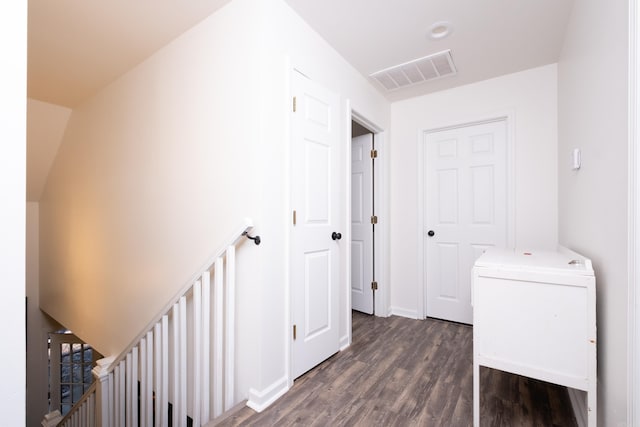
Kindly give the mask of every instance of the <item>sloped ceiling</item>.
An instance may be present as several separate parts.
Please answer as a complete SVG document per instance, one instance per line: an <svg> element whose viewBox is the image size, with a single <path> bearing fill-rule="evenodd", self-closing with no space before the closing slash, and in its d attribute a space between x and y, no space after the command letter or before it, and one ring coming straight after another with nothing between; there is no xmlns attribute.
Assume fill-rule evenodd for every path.
<svg viewBox="0 0 640 427"><path fill-rule="evenodd" d="M64 134L66 126L71 114L71 109L35 100L29 98L27 108L27 202L39 202L51 167L56 155Z"/></svg>
<svg viewBox="0 0 640 427"><path fill-rule="evenodd" d="M106 1L82 0L29 0L28 33L28 97L67 107L76 106L159 49L231 0L194 0L188 1L166 0L110 0Z"/></svg>
<svg viewBox="0 0 640 427"><path fill-rule="evenodd" d="M573 0L546 0L524 1L502 0L321 0L284 0L298 13L363 75L450 48L458 71L457 75L388 93L375 83L388 98L393 101L465 84L550 63L557 61L565 27L573 5ZM28 83L29 97L68 107L74 107L179 35L231 0L195 0L180 2L173 0L123 0L101 1L71 0L29 0L29 22ZM433 40L428 37L429 28L435 21L449 21L454 29L450 36L440 40Z"/></svg>
<svg viewBox="0 0 640 427"><path fill-rule="evenodd" d="M555 62L558 58L566 24L573 6L573 0L546 0L524 1L502 0L321 0L284 0L365 77L379 70L444 50L449 48L458 71L456 75L389 92L371 78L370 80L391 102ZM30 200L38 200L72 109L231 0L122 0L100 1L74 0L29 0L28 55L28 97L45 103L30 105L28 183ZM436 21L448 20L454 29L450 36L440 40L428 38L429 27ZM48 123L43 117L50 113L52 118Z"/></svg>

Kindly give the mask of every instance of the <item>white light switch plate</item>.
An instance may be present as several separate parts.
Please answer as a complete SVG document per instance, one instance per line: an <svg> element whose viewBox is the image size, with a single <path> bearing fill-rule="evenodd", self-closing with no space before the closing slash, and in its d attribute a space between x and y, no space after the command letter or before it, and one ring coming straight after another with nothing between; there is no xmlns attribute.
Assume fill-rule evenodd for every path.
<svg viewBox="0 0 640 427"><path fill-rule="evenodd" d="M572 170L576 170L580 169L581 165L581 149L577 148L573 150L572 155Z"/></svg>

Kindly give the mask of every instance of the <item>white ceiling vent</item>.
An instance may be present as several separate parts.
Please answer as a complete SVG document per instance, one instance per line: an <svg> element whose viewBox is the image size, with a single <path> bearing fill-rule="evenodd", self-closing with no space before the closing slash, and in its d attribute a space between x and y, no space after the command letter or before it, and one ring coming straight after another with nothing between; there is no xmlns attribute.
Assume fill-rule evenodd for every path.
<svg viewBox="0 0 640 427"><path fill-rule="evenodd" d="M420 58L373 73L370 76L379 82L385 88L390 91L447 76L451 76L457 73L451 54L450 50L446 50L435 54Z"/></svg>

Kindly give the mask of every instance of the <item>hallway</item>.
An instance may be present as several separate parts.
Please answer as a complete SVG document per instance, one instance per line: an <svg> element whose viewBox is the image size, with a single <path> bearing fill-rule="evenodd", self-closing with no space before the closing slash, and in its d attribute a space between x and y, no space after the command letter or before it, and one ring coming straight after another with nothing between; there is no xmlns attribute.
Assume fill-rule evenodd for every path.
<svg viewBox="0 0 640 427"><path fill-rule="evenodd" d="M472 426L472 327L431 319L420 321L398 317L380 318L353 312L353 345L297 379L291 390L265 411L258 414L245 406L216 425L227 426L287 426L291 425L344 426ZM571 427L576 425L566 390L561 387L530 379L483 368L481 372L482 378L481 418L483 426L546 426Z"/></svg>

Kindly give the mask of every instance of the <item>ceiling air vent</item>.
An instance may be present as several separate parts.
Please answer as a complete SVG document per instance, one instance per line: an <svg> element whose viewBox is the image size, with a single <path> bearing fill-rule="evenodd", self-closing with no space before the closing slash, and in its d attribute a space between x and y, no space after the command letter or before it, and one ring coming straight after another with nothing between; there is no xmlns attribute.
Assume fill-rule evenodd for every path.
<svg viewBox="0 0 640 427"><path fill-rule="evenodd" d="M450 50L446 50L435 54L420 58L373 73L370 76L379 82L385 88L390 91L447 76L451 76L457 73L451 54Z"/></svg>

